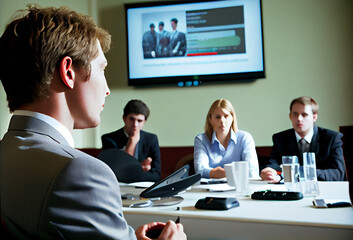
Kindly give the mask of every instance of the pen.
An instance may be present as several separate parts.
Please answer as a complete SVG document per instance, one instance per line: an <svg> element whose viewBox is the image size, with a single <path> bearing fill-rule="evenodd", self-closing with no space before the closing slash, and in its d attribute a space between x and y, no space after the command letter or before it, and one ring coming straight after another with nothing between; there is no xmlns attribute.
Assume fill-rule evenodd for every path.
<svg viewBox="0 0 353 240"><path fill-rule="evenodd" d="M154 239L158 238L163 229L164 228L158 228L154 229L150 229L150 230L146 232L146 236L152 239ZM180 223L180 218L179 215L175 222L176 224Z"/></svg>
<svg viewBox="0 0 353 240"><path fill-rule="evenodd" d="M329 208L346 207L351 207L352 205L348 202L338 202L334 203L328 203L327 206Z"/></svg>

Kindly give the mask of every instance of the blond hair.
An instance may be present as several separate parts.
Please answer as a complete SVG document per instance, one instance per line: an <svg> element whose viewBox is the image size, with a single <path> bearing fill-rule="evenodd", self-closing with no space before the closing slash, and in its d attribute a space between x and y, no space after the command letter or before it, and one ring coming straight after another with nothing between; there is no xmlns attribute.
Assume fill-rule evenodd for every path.
<svg viewBox="0 0 353 240"><path fill-rule="evenodd" d="M235 133L238 132L238 128L236 116L234 109L232 105L228 100L224 99L218 99L212 104L208 112L206 117L205 128L205 134L211 142L213 130L212 125L211 126L209 119L210 121L211 116L215 109L220 108L226 109L232 116L233 117L233 121L231 127Z"/></svg>

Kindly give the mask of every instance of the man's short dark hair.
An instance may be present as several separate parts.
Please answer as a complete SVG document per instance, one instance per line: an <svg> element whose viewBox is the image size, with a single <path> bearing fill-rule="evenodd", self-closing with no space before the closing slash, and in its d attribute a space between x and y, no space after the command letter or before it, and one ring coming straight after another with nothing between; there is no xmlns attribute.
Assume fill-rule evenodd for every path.
<svg viewBox="0 0 353 240"><path fill-rule="evenodd" d="M156 27L155 26L152 22L150 25L150 29L152 27Z"/></svg>
<svg viewBox="0 0 353 240"><path fill-rule="evenodd" d="M164 22L162 20L160 23L159 21L159 26L164 26Z"/></svg>
<svg viewBox="0 0 353 240"><path fill-rule="evenodd" d="M171 22L175 22L177 24L178 23L178 19L177 18L173 18L172 17Z"/></svg>
<svg viewBox="0 0 353 240"><path fill-rule="evenodd" d="M135 99L133 99L128 102L124 108L124 115L122 116L126 117L130 114L141 114L145 116L145 120L147 120L149 116L150 112L149 108L147 106L143 101Z"/></svg>

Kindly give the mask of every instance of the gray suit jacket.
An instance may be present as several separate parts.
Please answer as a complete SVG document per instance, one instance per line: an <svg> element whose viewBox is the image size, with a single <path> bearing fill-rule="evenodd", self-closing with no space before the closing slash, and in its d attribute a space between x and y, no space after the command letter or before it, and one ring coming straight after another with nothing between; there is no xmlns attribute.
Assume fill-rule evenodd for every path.
<svg viewBox="0 0 353 240"><path fill-rule="evenodd" d="M21 239L110 239L136 239L133 229L127 224L123 216L119 186L115 176L111 169L101 161L69 146L63 136L48 124L36 118L21 116L13 116L8 130L0 144L0 164L1 216L11 233Z"/></svg>

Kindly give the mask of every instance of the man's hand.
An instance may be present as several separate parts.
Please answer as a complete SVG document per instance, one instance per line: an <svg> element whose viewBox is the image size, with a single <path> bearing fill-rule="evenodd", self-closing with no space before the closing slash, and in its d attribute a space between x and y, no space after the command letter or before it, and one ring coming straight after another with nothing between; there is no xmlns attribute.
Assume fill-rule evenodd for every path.
<svg viewBox="0 0 353 240"><path fill-rule="evenodd" d="M141 162L142 170L145 171L149 171L151 169L151 165L152 159L153 158L149 157L148 158L144 160Z"/></svg>
<svg viewBox="0 0 353 240"><path fill-rule="evenodd" d="M269 181L271 183L278 183L281 179L281 178L277 173L277 171L272 168L268 167L266 168L265 168L261 171L260 176L264 181Z"/></svg>
<svg viewBox="0 0 353 240"><path fill-rule="evenodd" d="M125 152L132 156L134 156L136 147L138 142L139 142L140 138L140 131L135 131L133 135L129 136L127 144L125 150Z"/></svg>
<svg viewBox="0 0 353 240"><path fill-rule="evenodd" d="M151 239L146 236L146 234L149 230L158 228L163 228L162 232L161 233L157 239L160 240L185 240L187 239L186 235L183 230L183 225L179 223L177 225L176 223L172 221L168 221L167 223L155 222L143 225L136 230L135 233L138 240L149 240Z"/></svg>
<svg viewBox="0 0 353 240"><path fill-rule="evenodd" d="M217 179L226 177L225 176L225 172L224 168L217 166L219 167L213 168L210 172L210 178L215 178Z"/></svg>

